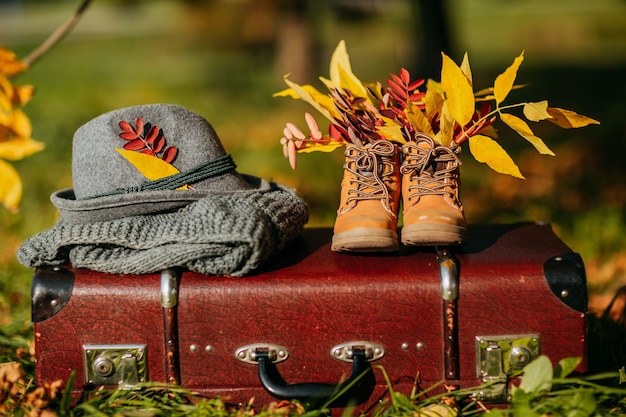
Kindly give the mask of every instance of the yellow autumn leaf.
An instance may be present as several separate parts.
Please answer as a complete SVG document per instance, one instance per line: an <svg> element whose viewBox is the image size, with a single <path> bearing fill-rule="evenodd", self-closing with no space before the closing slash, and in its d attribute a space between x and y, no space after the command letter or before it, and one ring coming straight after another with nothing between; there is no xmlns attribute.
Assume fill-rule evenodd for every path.
<svg viewBox="0 0 626 417"><path fill-rule="evenodd" d="M468 54L467 55L467 51L464 55L460 68L461 70L468 80L470 86L473 86L472 72L471 71Z"/></svg>
<svg viewBox="0 0 626 417"><path fill-rule="evenodd" d="M384 136L387 140L395 142L402 144L406 143L406 139L405 139L400 126L398 125L388 125L386 126L379 126L376 128L377 132Z"/></svg>
<svg viewBox="0 0 626 417"><path fill-rule="evenodd" d="M548 104L548 100L544 100L539 102L528 102L524 104L523 108L523 112L525 116L528 120L536 122L550 118L552 116L547 112Z"/></svg>
<svg viewBox="0 0 626 417"><path fill-rule="evenodd" d="M297 150L298 153L309 153L318 151L325 152L331 152L340 147L344 146L344 142L332 141L322 143L313 143Z"/></svg>
<svg viewBox="0 0 626 417"><path fill-rule="evenodd" d="M346 46L345 41L341 40L335 49L331 57L329 70L330 74L330 81L320 76L320 78L329 89L334 88L341 88L349 90L356 96L363 97L368 97L367 90L359 79L353 74L349 57Z"/></svg>
<svg viewBox="0 0 626 417"><path fill-rule="evenodd" d="M143 175L150 180L155 180L177 174L180 172L177 168L165 161L155 156L150 155L124 149L116 148L116 150L138 170ZM187 185L179 188L180 189L188 189Z"/></svg>
<svg viewBox="0 0 626 417"><path fill-rule="evenodd" d="M34 93L34 87L31 85L26 85L22 86L14 86L14 91L13 104L16 106L22 106L28 103Z"/></svg>
<svg viewBox="0 0 626 417"><path fill-rule="evenodd" d="M409 100L407 107L405 111L408 120L418 132L422 132L427 135L434 136L434 133L431 125L425 114L416 106L411 102Z"/></svg>
<svg viewBox="0 0 626 417"><path fill-rule="evenodd" d="M441 89L440 83L432 80L428 80L427 83L426 92L423 98L423 102L425 106L425 113L429 120L431 120L440 112L443 105L443 92Z"/></svg>
<svg viewBox="0 0 626 417"><path fill-rule="evenodd" d="M449 111L448 110L448 101L445 101L442 109L442 113L440 119L440 129L439 136L434 141L444 146L449 146L452 142L454 121L453 121Z"/></svg>
<svg viewBox="0 0 626 417"><path fill-rule="evenodd" d="M32 133L32 126L30 120L26 114L19 109L14 109L9 115L6 125L14 134L20 137L25 138L29 138Z"/></svg>
<svg viewBox="0 0 626 417"><path fill-rule="evenodd" d="M313 86L301 86L291 81L285 77L284 80L298 98L305 101L311 105L329 120L334 121L333 117L328 108L320 103L330 103L332 107L332 99L329 97L320 93Z"/></svg>
<svg viewBox="0 0 626 417"><path fill-rule="evenodd" d="M519 178L524 179L518 167L505 150L495 141L487 136L480 135L476 135L468 138L470 151L478 162L485 163L492 169L497 172L513 176Z"/></svg>
<svg viewBox="0 0 626 417"><path fill-rule="evenodd" d="M22 194L22 183L18 173L11 165L4 161L0 160L0 203L5 206L8 210L15 213L19 210L19 205Z"/></svg>
<svg viewBox="0 0 626 417"><path fill-rule="evenodd" d="M41 142L36 141L30 138L14 138L0 143L0 158L7 160L20 160L44 149L45 145Z"/></svg>
<svg viewBox="0 0 626 417"><path fill-rule="evenodd" d="M552 117L547 120L563 128L578 128L586 126L592 124L601 124L598 121L583 115L578 114L572 111L564 109L552 107L547 107L547 113Z"/></svg>
<svg viewBox="0 0 626 417"><path fill-rule="evenodd" d="M7 76L11 76L24 71L29 67L16 57L15 53L3 47L0 47L0 74L3 74Z"/></svg>
<svg viewBox="0 0 626 417"><path fill-rule="evenodd" d="M467 78L460 68L446 55L442 53L443 63L442 61L441 83L445 96L446 105L450 115L459 125L464 126L470 121L475 111L475 104L473 90Z"/></svg>
<svg viewBox="0 0 626 417"><path fill-rule="evenodd" d="M520 118L511 114L505 113L500 113L500 117L502 121L514 130L532 144L536 148L539 153L553 156L555 155L546 145L541 138L535 136L528 124Z"/></svg>
<svg viewBox="0 0 626 417"><path fill-rule="evenodd" d="M517 72L524 58L524 51L519 56L515 58L513 64L506 69L503 73L497 76L494 85L493 91L496 103L498 105L507 97L513 87L517 74Z"/></svg>

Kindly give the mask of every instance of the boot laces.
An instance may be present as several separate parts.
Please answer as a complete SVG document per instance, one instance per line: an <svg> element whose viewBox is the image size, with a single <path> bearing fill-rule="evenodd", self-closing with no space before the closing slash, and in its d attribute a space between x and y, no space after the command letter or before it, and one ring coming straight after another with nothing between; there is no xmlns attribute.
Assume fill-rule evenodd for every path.
<svg viewBox="0 0 626 417"><path fill-rule="evenodd" d="M461 163L456 151L458 147L435 146L433 139L426 135L417 133L415 144L411 143L405 146L417 152L408 151L405 155L405 160L401 167L401 174L410 174L411 182L408 188L409 193L408 200L417 202L420 197L428 195L441 195L450 198L457 207L461 205L457 193L458 167ZM426 147L418 146L425 143Z"/></svg>
<svg viewBox="0 0 626 417"><path fill-rule="evenodd" d="M396 152L395 145L390 142L385 140L381 140L376 142L370 146L349 148L346 154L346 159L345 169L353 174L353 179L349 182L352 186L348 191L348 198L345 200L348 206L353 205L360 200L381 200L387 210L391 210L390 203L390 196L388 182L392 181L391 177L396 168L392 160L393 155Z"/></svg>

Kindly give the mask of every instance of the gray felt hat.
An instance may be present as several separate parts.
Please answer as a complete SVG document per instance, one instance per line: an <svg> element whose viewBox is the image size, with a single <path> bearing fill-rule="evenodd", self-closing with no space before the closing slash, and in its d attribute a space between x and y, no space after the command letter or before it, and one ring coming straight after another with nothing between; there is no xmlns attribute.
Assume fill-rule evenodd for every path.
<svg viewBox="0 0 626 417"><path fill-rule="evenodd" d="M63 218L76 223L102 221L142 214L156 213L179 208L211 193L235 193L263 187L264 183L258 178L238 174L233 160L225 151L213 127L201 116L183 107L166 104L151 104L119 109L102 115L86 123L76 131L73 141L72 174L74 188L58 191L51 196L52 202L60 211ZM160 159L168 161L181 172L163 179L149 180L115 149L127 149L146 154L151 153ZM187 185L188 189L182 192L176 188Z"/></svg>
<svg viewBox="0 0 626 417"><path fill-rule="evenodd" d="M233 160L225 151L211 125L199 115L176 105L155 104L126 108L101 115L79 128L74 136L72 166L74 188L53 193L51 200L61 213L59 221L52 227L26 240L16 254L23 265L36 268L71 264L75 267L120 274L140 274L156 272L171 267L180 267L207 275L247 275L299 235L308 219L308 206L293 190L279 184L255 177L237 173Z"/></svg>

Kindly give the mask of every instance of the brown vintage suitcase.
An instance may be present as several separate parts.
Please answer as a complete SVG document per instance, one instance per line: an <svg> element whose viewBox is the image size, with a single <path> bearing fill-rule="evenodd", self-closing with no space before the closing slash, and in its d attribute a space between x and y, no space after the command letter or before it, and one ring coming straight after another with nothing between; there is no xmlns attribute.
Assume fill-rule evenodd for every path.
<svg viewBox="0 0 626 417"><path fill-rule="evenodd" d="M330 252L331 229L306 229L302 236L254 275L246 278L218 277L171 270L144 276L105 274L87 270L64 268L35 271L32 294L36 355L36 376L39 383L68 377L77 369L76 392L101 386L124 387L143 381L174 382L208 397L221 397L228 403L244 403L254 396L257 407L282 398L324 402L347 377L356 380L349 392L331 405L342 408L350 397L365 413L391 388L408 394L416 382L421 389L440 382L468 389L489 381L500 382L475 394L480 399L494 401L506 400L509 376L539 354L545 354L554 362L567 357L583 357L579 370L585 370L585 316L587 297L584 267L580 256L567 247L553 232L549 224L525 223L508 225L478 225L470 228L471 242L458 249L404 248L397 254L348 255Z"/></svg>

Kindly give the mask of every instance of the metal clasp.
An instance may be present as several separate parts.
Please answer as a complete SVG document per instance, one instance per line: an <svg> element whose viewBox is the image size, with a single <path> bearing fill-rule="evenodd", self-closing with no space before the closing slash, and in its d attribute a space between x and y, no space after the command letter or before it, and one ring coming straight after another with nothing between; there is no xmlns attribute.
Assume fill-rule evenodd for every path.
<svg viewBox="0 0 626 417"><path fill-rule="evenodd" d="M363 350L365 353L365 358L370 362L381 359L386 353L385 349L382 345L366 341L353 341L344 343L334 346L331 350L331 356L334 359L345 362L353 362L354 354L354 350L359 349Z"/></svg>
<svg viewBox="0 0 626 417"><path fill-rule="evenodd" d="M256 343L239 347L235 352L235 357L240 361L251 364L257 364L258 361L257 356L257 352L260 351L268 352L268 356L272 363L278 363L288 359L290 352L286 347L275 344L267 343Z"/></svg>
<svg viewBox="0 0 626 417"><path fill-rule="evenodd" d="M473 395L480 400L508 400L508 379L516 371L522 370L525 366L540 355L540 336L536 334L523 335L483 336L476 336L476 376L486 383L493 383L483 390Z"/></svg>
<svg viewBox="0 0 626 417"><path fill-rule="evenodd" d="M84 345L83 349L85 380L86 383L96 386L116 386L121 389L127 389L139 383L147 381L147 364L146 345Z"/></svg>

